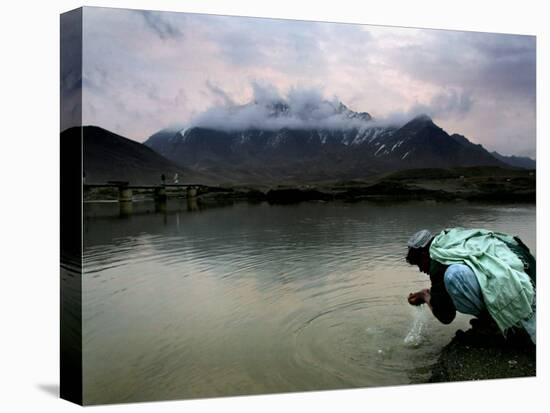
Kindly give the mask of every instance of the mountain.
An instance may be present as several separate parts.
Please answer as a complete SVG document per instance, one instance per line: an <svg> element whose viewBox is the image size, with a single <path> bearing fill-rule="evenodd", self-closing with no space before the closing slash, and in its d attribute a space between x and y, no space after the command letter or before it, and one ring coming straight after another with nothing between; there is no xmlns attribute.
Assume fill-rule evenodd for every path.
<svg viewBox="0 0 550 413"><path fill-rule="evenodd" d="M225 181L245 183L288 181L295 182L311 182L327 180L356 179L379 173L425 167L442 168L480 165L507 167L505 163L497 159L481 146L472 143L462 135L449 135L425 115L418 116L402 126L386 125L377 122L366 112L354 112L341 103L326 105L320 111L318 107L311 108L311 114L304 110L296 111L285 102L264 104L264 113L268 113L265 128L256 126L239 129L224 130L220 127L195 126L175 132L164 130L152 135L144 144L176 163L200 171L221 175ZM239 109L232 109L233 118L226 118L232 121L239 118Z"/></svg>
<svg viewBox="0 0 550 413"><path fill-rule="evenodd" d="M187 169L177 165L144 145L95 126L86 126L82 128L69 128L61 133L61 146L71 139L80 139L82 130L84 171L87 183L104 183L108 181L128 181L133 184L157 184L161 182L161 174L165 174L168 182L177 172L181 181L191 182L205 177L193 173Z"/></svg>
<svg viewBox="0 0 550 413"><path fill-rule="evenodd" d="M495 151L490 153L497 159L513 167L527 169L536 169L536 161L528 157L508 156L502 155Z"/></svg>

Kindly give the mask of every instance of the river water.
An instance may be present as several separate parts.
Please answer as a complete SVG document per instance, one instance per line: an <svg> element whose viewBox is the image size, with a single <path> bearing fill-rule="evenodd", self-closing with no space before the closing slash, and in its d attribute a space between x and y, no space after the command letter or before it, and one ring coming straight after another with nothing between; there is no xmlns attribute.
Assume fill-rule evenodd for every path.
<svg viewBox="0 0 550 413"><path fill-rule="evenodd" d="M285 206L242 203L204 210L178 199L159 206L147 201L121 206L116 203L86 203L84 207L83 342L84 402L89 404L395 385L426 381L442 347L449 342L458 328L467 328L469 317L460 316L450 325L439 324L424 307L417 308L407 305L406 294L429 286L428 277L404 262L408 236L423 227L435 231L454 226L481 227L519 235L535 255L535 206L421 202L391 203L307 203Z"/></svg>

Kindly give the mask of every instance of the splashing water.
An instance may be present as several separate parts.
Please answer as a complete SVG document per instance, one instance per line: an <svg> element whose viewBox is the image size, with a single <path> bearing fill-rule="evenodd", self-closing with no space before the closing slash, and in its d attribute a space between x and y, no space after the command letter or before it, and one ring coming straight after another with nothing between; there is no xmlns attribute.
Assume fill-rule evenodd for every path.
<svg viewBox="0 0 550 413"><path fill-rule="evenodd" d="M424 339L424 334L423 334L426 324L426 312L423 307L425 306L423 305L414 308L414 316L411 328L404 340L405 345L412 347L419 347L422 343Z"/></svg>

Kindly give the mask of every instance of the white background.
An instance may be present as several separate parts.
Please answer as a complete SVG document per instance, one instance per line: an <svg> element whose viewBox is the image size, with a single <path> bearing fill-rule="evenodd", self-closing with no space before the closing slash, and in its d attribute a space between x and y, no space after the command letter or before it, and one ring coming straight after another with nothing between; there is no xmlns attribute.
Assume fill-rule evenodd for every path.
<svg viewBox="0 0 550 413"><path fill-rule="evenodd" d="M76 1L36 2L11 0L3 3L1 11L0 88L1 127L0 132L0 275L1 337L0 346L0 409L5 412L57 412L76 411L80 408L58 398L59 294L58 268L59 244L58 134L59 130L59 13L84 5L109 6L253 16L500 32L537 35L538 111L537 165L538 169L538 212L537 251L539 268L538 297L538 377L534 379L503 380L454 384L423 385L357 390L137 404L95 407L94 411L108 412L237 411L241 412L313 410L322 411L421 411L465 412L486 409L495 412L543 411L549 398L548 313L546 269L550 268L545 253L548 246L543 231L549 218L540 212L548 209L548 197L542 186L548 176L548 143L549 45L548 16L543 1L472 1L468 0L360 1L334 0L330 3L272 0L267 2L238 0L224 1L151 1L141 0L80 2Z"/></svg>

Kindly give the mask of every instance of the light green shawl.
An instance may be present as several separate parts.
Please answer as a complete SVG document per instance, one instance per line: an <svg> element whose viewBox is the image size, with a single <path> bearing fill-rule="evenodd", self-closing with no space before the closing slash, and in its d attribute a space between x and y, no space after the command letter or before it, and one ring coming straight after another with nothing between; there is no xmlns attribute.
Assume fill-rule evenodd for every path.
<svg viewBox="0 0 550 413"><path fill-rule="evenodd" d="M510 249L504 241L513 244L518 244L511 236L501 233L480 229L472 229L454 228L443 231L435 237L430 247L430 254L431 258L445 265L463 263L469 266L475 274L479 282L487 309L496 322L500 330L504 332L507 328L518 325L520 321L532 316L532 308L535 292L528 275L524 271L523 263Z"/></svg>

